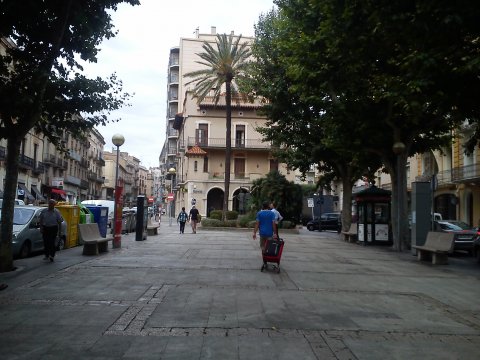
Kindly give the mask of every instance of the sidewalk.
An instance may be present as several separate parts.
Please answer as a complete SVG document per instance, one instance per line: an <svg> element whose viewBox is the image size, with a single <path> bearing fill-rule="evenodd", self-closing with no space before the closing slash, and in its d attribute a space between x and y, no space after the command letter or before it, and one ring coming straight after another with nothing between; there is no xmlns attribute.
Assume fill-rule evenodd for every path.
<svg viewBox="0 0 480 360"><path fill-rule="evenodd" d="M8 288L0 292L0 347L2 360L19 359L299 359L480 359L480 265L467 256L454 256L446 267L420 263L409 253L398 254L382 247L366 247L343 242L337 233L300 230L298 234L282 234L285 242L280 274L260 271L262 261L257 241L252 240L250 231L224 231L200 229L193 235L187 225L185 234L180 235L175 221L170 227L166 218L161 223L158 235L136 242L134 233L122 236L122 247L96 257L83 257L81 247L60 251L54 263L44 263L41 256L15 261L18 271L0 274L0 283L8 283Z"/></svg>

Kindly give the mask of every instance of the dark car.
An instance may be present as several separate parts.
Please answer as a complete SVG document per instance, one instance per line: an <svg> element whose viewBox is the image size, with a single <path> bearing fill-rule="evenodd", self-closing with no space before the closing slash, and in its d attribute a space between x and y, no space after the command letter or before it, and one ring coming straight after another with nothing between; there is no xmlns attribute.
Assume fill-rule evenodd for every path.
<svg viewBox="0 0 480 360"><path fill-rule="evenodd" d="M333 230L339 232L341 231L341 217L340 213L324 213L319 217L315 217L307 223L307 228L309 231L320 230L318 231L329 230Z"/></svg>
<svg viewBox="0 0 480 360"><path fill-rule="evenodd" d="M438 231L450 232L455 233L454 240L454 250L464 250L473 253L473 243L479 234L477 229L470 226L464 222L456 220L440 220L435 222L435 230Z"/></svg>

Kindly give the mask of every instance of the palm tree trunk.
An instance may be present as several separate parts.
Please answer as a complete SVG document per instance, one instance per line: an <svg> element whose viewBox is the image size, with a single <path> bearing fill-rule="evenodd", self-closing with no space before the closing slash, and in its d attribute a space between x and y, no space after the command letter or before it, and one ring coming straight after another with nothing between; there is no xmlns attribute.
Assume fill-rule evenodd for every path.
<svg viewBox="0 0 480 360"><path fill-rule="evenodd" d="M226 218L226 212L228 211L229 197L230 178L231 162L231 80L227 80L225 84L226 84L226 144L225 159L224 194L222 214L222 218L225 222Z"/></svg>

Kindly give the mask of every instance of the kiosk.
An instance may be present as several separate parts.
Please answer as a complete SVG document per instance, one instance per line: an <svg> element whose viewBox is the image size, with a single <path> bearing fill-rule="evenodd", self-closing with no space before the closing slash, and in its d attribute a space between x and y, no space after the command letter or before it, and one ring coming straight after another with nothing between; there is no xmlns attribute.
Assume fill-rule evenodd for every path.
<svg viewBox="0 0 480 360"><path fill-rule="evenodd" d="M357 230L359 242L363 242L364 245L371 244L379 244L392 245L391 214L391 191L385 190L372 186L353 195L355 196L358 218Z"/></svg>

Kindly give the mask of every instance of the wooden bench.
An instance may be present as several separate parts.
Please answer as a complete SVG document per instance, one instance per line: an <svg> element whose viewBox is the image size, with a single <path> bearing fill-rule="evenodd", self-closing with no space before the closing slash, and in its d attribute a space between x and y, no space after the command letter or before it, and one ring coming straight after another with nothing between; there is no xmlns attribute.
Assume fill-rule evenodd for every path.
<svg viewBox="0 0 480 360"><path fill-rule="evenodd" d="M454 244L454 233L439 232L435 232L429 231L425 243L423 246L412 245L412 249L413 248L417 250L417 256L418 260L427 260L431 259L432 264L448 264L448 255L453 252Z"/></svg>
<svg viewBox="0 0 480 360"><path fill-rule="evenodd" d="M113 237L102 237L99 231L98 224L96 223L91 223L87 224L79 224L78 227L80 240L83 242L83 255L99 255L99 253L108 252L108 242L113 240Z"/></svg>
<svg viewBox="0 0 480 360"><path fill-rule="evenodd" d="M152 222L151 217L148 218L147 227L147 236L159 235L158 234L158 227L161 225L157 222Z"/></svg>
<svg viewBox="0 0 480 360"><path fill-rule="evenodd" d="M352 223L348 231L344 231L340 232L344 235L344 241L353 242L355 242L357 239L357 223Z"/></svg>

